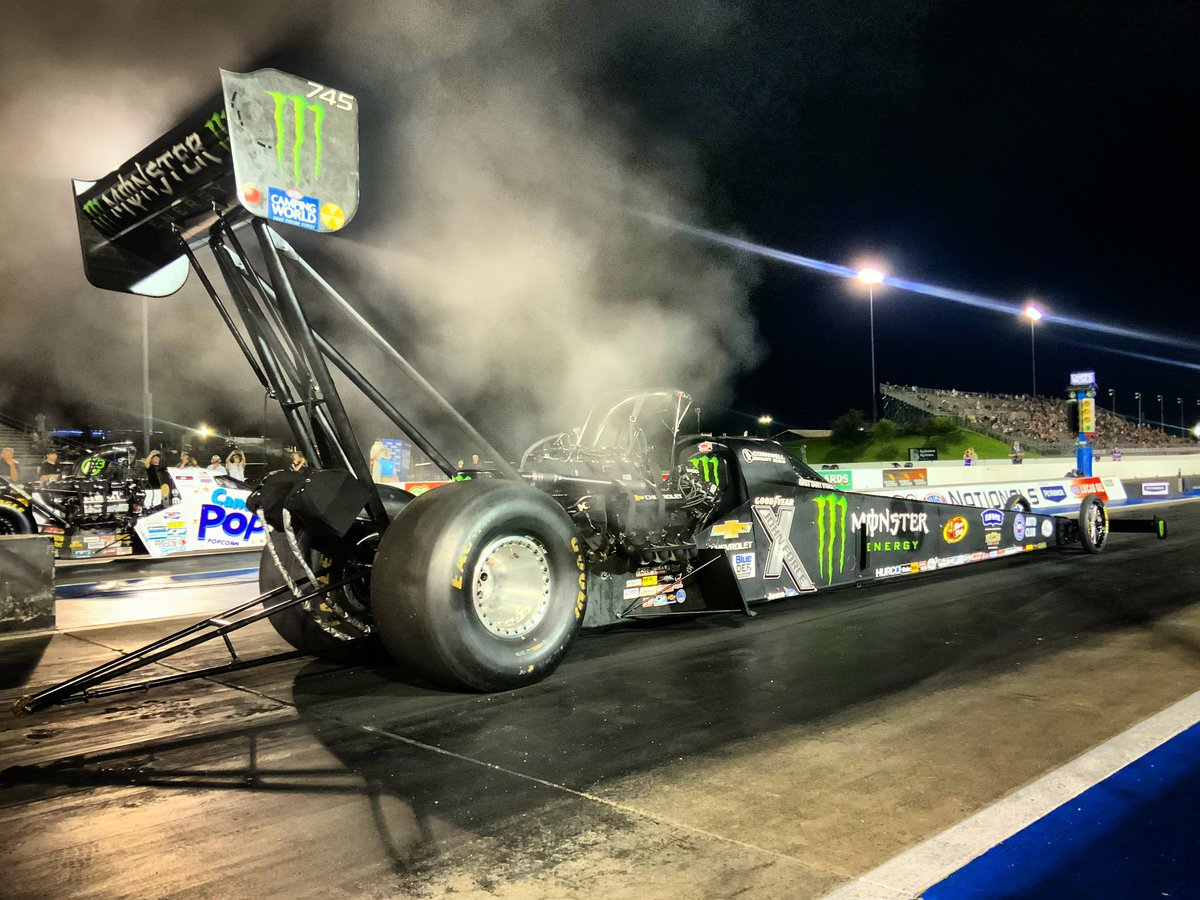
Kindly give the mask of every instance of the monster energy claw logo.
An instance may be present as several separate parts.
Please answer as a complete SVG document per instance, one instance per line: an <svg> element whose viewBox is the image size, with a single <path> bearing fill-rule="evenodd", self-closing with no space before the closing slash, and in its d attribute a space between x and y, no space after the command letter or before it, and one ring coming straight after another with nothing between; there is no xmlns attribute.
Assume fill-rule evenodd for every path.
<svg viewBox="0 0 1200 900"><path fill-rule="evenodd" d="M691 458L689 462L692 467L701 473L703 480L720 488L719 469L719 458L714 455L705 455Z"/></svg>
<svg viewBox="0 0 1200 900"><path fill-rule="evenodd" d="M276 149L279 172L285 172L285 140L287 132L285 113L290 104L295 135L291 152L294 179L297 184L301 181L302 171L301 161L305 138L307 112L313 112L313 134L315 145L312 176L319 180L322 151L322 127L326 109L319 103L310 103L305 96L298 94L287 94L277 91L266 91L274 99L274 119L276 130Z"/></svg>
<svg viewBox="0 0 1200 900"><path fill-rule="evenodd" d="M817 506L818 558L820 575L826 579L827 584L831 583L834 572L834 546L838 545L838 573L844 570L845 556L847 501L845 497L834 494L830 494L812 499Z"/></svg>

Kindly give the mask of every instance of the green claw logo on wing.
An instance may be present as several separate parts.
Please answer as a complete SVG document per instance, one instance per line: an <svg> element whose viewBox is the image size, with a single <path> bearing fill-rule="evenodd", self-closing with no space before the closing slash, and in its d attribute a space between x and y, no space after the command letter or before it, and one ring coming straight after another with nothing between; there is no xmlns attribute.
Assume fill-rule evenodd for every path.
<svg viewBox="0 0 1200 900"><path fill-rule="evenodd" d="M692 467L700 472L701 476L705 482L711 483L720 488L719 469L719 458L714 455L705 455L691 458L689 462Z"/></svg>
<svg viewBox="0 0 1200 900"><path fill-rule="evenodd" d="M817 507L816 521L818 537L818 561L820 574L830 585L834 572L834 546L838 545L838 573L844 572L845 556L847 501L844 496L828 494L811 500Z"/></svg>
<svg viewBox="0 0 1200 900"><path fill-rule="evenodd" d="M290 104L295 134L292 150L293 175L297 184L301 181L302 171L302 154L305 138L307 112L313 112L313 135L315 143L315 151L312 176L319 181L322 150L322 127L326 109L319 103L310 103L305 96L298 94L287 94L277 91L266 91L274 100L274 120L276 128L276 148L278 165L281 173L285 171L285 142L287 131L285 112Z"/></svg>

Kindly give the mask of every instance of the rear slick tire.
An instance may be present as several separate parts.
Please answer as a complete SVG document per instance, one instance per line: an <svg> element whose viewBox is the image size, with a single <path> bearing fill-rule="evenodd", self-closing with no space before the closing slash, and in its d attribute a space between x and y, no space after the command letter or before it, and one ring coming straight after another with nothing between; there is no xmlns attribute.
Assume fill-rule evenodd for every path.
<svg viewBox="0 0 1200 900"><path fill-rule="evenodd" d="M1078 523L1081 544L1086 552L1090 554L1097 554L1103 551L1107 543L1109 530L1107 509L1099 498L1094 495L1088 495L1081 501Z"/></svg>
<svg viewBox="0 0 1200 900"><path fill-rule="evenodd" d="M475 479L439 487L415 499L383 535L372 574L372 607L384 646L397 662L432 681L449 687L487 692L510 690L537 682L554 671L579 632L586 608L586 566L576 529L564 510L546 494L520 482Z"/></svg>

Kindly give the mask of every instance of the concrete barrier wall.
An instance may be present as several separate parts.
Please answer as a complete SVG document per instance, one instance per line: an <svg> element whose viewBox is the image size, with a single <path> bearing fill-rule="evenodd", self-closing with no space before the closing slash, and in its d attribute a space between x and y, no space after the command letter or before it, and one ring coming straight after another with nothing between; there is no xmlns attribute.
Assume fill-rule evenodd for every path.
<svg viewBox="0 0 1200 900"><path fill-rule="evenodd" d="M0 633L49 628L55 626L54 599L54 552L50 537L34 535L0 536Z"/></svg>
<svg viewBox="0 0 1200 900"><path fill-rule="evenodd" d="M996 461L964 466L960 460L940 460L935 462L903 464L898 468L888 463L857 463L836 467L834 481L843 480L842 486L854 490L877 490L894 486L887 473L898 476L907 471L925 469L927 486L979 484L1013 481L1049 481L1062 479L1075 465L1075 458L1028 459L1020 465ZM1124 480L1190 477L1190 481L1200 481L1200 454L1127 458L1115 462L1106 457L1094 461L1093 472L1094 477L1112 477ZM832 471L817 465L816 470L827 478Z"/></svg>

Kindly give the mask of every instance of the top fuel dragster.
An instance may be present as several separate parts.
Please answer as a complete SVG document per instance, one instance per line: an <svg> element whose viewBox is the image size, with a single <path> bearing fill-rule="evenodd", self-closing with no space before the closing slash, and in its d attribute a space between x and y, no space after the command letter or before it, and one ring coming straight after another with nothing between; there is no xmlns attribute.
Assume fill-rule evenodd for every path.
<svg viewBox="0 0 1200 900"><path fill-rule="evenodd" d="M194 269L256 376L280 406L312 470L270 474L248 502L268 528L257 598L14 704L18 714L260 664L237 657L227 635L265 617L298 652L352 659L377 641L400 664L442 685L487 692L533 684L554 670L582 627L621 620L744 611L759 603L1069 545L1099 553L1113 529L1166 533L1162 519L1111 522L1099 496L1083 497L1078 519L1036 514L1018 500L1007 508L981 508L841 492L772 440L685 433L690 397L677 389L611 397L597 404L581 429L540 440L515 465L505 460L272 226L272 222L324 234L348 225L358 205L357 100L350 94L270 69L247 74L222 72L223 96L101 180L75 183L77 219L88 279L98 287L157 296L173 293ZM320 321L337 312L358 327L413 384L422 406L464 433L490 464L461 472L409 417L413 397L385 396L312 322L317 299L326 301ZM390 485L374 484L330 367L380 409L453 482L416 498ZM232 655L225 665L131 683L121 677L167 656L220 637ZM201 246L210 249L227 291L228 306L194 254ZM258 252L252 259L238 233L253 235Z"/></svg>

